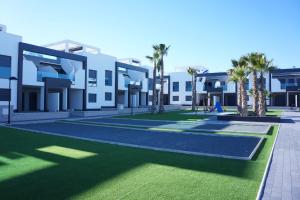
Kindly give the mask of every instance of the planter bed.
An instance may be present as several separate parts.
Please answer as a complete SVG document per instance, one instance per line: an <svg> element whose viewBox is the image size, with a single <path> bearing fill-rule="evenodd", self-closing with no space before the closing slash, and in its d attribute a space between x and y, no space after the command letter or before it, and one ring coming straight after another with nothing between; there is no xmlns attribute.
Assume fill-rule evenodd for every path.
<svg viewBox="0 0 300 200"><path fill-rule="evenodd" d="M242 117L238 115L230 114L232 115L221 115L217 116L218 121L219 120L230 121L243 121L260 122L270 122L279 123L281 120L281 118L276 116L263 116L265 117L252 116Z"/></svg>

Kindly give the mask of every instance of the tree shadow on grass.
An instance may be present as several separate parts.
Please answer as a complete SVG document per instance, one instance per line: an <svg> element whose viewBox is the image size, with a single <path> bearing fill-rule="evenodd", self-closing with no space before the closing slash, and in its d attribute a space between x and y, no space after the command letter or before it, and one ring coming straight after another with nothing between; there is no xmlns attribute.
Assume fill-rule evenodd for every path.
<svg viewBox="0 0 300 200"><path fill-rule="evenodd" d="M54 136L18 132L12 129L7 129L0 138L4 142L0 150L6 155L11 155L11 152L15 152L51 162L56 164L56 165L29 173L14 177L0 182L0 199L66 199L77 195L122 174L148 163L152 163L162 165L202 172L212 173L242 178L249 179L251 178L247 171L250 161L246 161L200 156L192 156L188 155L164 152L139 149L85 141ZM97 153L96 155L81 159L75 159L55 154L38 151L37 149L44 147L52 146L54 145L89 152ZM18 157L9 157L12 159L18 159Z"/></svg>

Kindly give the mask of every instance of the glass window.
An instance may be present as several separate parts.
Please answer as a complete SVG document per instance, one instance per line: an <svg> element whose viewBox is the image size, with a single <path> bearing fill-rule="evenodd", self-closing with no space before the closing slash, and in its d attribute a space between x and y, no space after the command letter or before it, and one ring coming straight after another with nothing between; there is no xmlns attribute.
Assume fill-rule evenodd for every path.
<svg viewBox="0 0 300 200"><path fill-rule="evenodd" d="M288 85L290 86L294 86L295 80L296 79L288 79Z"/></svg>
<svg viewBox="0 0 300 200"><path fill-rule="evenodd" d="M266 88L266 78L263 78L263 88ZM261 80L259 77L257 80L258 85L259 83L260 85Z"/></svg>
<svg viewBox="0 0 300 200"><path fill-rule="evenodd" d="M173 92L178 92L179 90L179 82L173 82Z"/></svg>
<svg viewBox="0 0 300 200"><path fill-rule="evenodd" d="M245 89L248 90L249 90L249 80L247 79L245 83Z"/></svg>
<svg viewBox="0 0 300 200"><path fill-rule="evenodd" d="M112 99L112 93L110 92L105 92L105 101L111 101Z"/></svg>
<svg viewBox="0 0 300 200"><path fill-rule="evenodd" d="M173 97L173 101L179 101L179 96L173 96L172 99Z"/></svg>
<svg viewBox="0 0 300 200"><path fill-rule="evenodd" d="M284 79L279 79L280 83L281 90L282 89L286 89L286 80Z"/></svg>
<svg viewBox="0 0 300 200"><path fill-rule="evenodd" d="M300 79L297 79L297 86L300 86Z"/></svg>
<svg viewBox="0 0 300 200"><path fill-rule="evenodd" d="M185 86L185 90L188 91L192 91L192 82L190 81L186 81Z"/></svg>
<svg viewBox="0 0 300 200"><path fill-rule="evenodd" d="M185 101L192 101L192 96L188 95L190 96L185 96Z"/></svg>
<svg viewBox="0 0 300 200"><path fill-rule="evenodd" d="M149 90L153 90L153 79L149 78L148 81L148 86Z"/></svg>
<svg viewBox="0 0 300 200"><path fill-rule="evenodd" d="M105 86L112 86L112 71L108 70L105 70Z"/></svg>
<svg viewBox="0 0 300 200"><path fill-rule="evenodd" d="M9 56L0 55L0 78L9 79L11 76L11 57Z"/></svg>
<svg viewBox="0 0 300 200"><path fill-rule="evenodd" d="M95 70L89 70L89 74L88 85L90 87L96 87L97 85L97 71Z"/></svg>
<svg viewBox="0 0 300 200"><path fill-rule="evenodd" d="M88 102L91 103L96 103L97 99L97 94L91 93L89 93L88 96Z"/></svg>
<svg viewBox="0 0 300 200"><path fill-rule="evenodd" d="M149 95L148 98L148 100L152 102L153 100L153 95Z"/></svg>

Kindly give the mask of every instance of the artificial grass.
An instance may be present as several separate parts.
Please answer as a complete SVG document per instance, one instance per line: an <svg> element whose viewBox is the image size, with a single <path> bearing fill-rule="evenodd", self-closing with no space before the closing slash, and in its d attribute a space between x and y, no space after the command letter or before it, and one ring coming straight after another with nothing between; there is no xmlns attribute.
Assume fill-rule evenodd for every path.
<svg viewBox="0 0 300 200"><path fill-rule="evenodd" d="M55 136L31 133L7 128L0 127L0 199L223 199L255 199L278 127L276 125L270 132L253 160L246 161L200 156L195 156L125 147ZM64 147L70 152L75 151L89 152L90 156L79 159L65 156L65 152L60 153ZM39 150L48 147L52 150L47 152ZM55 145L55 153L52 152Z"/></svg>
<svg viewBox="0 0 300 200"><path fill-rule="evenodd" d="M282 115L283 111L284 110L270 109L266 112L267 117L268 116L272 116L279 117Z"/></svg>
<svg viewBox="0 0 300 200"><path fill-rule="evenodd" d="M150 113L146 113L133 115L117 116L118 118L122 117L122 118L141 119L160 120L182 121L195 121L205 119L211 116L206 115L186 115L182 113L192 112L188 110L182 110L180 111L175 111L160 113L156 113L154 114Z"/></svg>

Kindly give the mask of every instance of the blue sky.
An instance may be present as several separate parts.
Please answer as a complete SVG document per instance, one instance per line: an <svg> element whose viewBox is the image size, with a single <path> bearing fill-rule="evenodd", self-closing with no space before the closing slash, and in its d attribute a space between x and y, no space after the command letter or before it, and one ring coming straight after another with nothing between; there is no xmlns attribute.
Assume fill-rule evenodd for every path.
<svg viewBox="0 0 300 200"><path fill-rule="evenodd" d="M252 51L264 52L270 58L274 58L274 64L282 68L295 66L300 68L300 1L296 0L171 0L108 0L104 1L98 0L53 0L49 1L33 0L1 0L0 24L6 24L9 32L22 35L25 42L41 45L64 39L70 39L95 46L100 47L103 53L114 55L119 58L134 57L142 60L144 64L149 64L143 57L152 54L151 45L157 43L165 43L171 45L168 57L166 59L166 65L168 72L177 66L200 65L208 67L211 72L224 71L231 66L230 60Z"/></svg>

